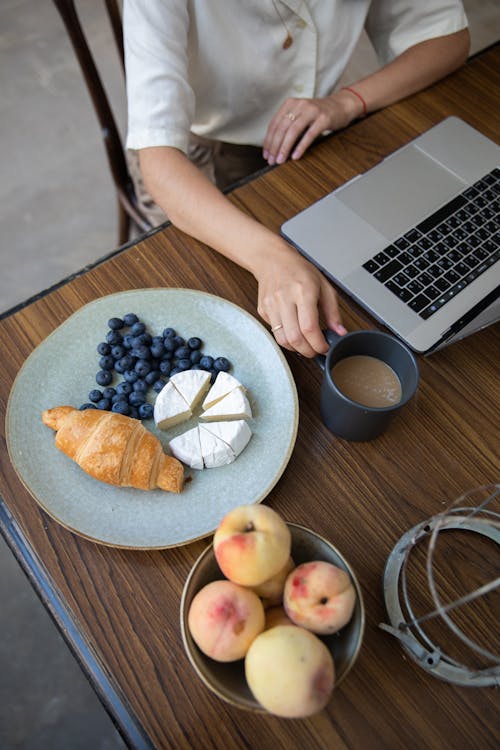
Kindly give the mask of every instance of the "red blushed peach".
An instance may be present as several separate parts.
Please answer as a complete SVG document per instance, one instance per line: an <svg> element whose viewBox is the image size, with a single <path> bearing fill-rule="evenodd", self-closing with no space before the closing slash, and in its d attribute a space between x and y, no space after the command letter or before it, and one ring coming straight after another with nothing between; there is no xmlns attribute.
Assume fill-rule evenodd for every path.
<svg viewBox="0 0 500 750"><path fill-rule="evenodd" d="M259 585L250 587L261 599L265 609L282 603L284 587L286 579L295 566L293 559L290 557L284 567L276 574Z"/></svg>
<svg viewBox="0 0 500 750"><path fill-rule="evenodd" d="M218 661L227 662L243 658L255 637L264 629L265 619L263 605L255 593L228 580L218 580L207 584L196 594L191 603L188 615L188 626L192 637L200 649L208 656Z"/></svg>
<svg viewBox="0 0 500 750"><path fill-rule="evenodd" d="M215 532L213 542L214 553L219 566L226 578L244 586L256 586L271 578L285 566L290 555L291 545L291 534L289 528L279 515L268 506L256 504L240 506L232 510L223 518Z"/></svg>
<svg viewBox="0 0 500 750"><path fill-rule="evenodd" d="M245 671L247 682L254 696L265 709L278 716L292 718L301 718L309 716L321 710L327 703L333 691L335 673L333 659L326 645L314 634L300 627L289 625L278 625L257 636L249 648L245 658Z"/></svg>
<svg viewBox="0 0 500 750"><path fill-rule="evenodd" d="M265 630L267 630L278 625L294 625L294 624L287 615L283 607L281 606L273 606L265 610Z"/></svg>
<svg viewBox="0 0 500 750"><path fill-rule="evenodd" d="M311 561L300 565L289 574L285 584L283 604L287 614L293 622L318 634L331 634L343 627L351 619L356 601L356 593L349 576L345 571L330 563L322 561Z"/></svg>

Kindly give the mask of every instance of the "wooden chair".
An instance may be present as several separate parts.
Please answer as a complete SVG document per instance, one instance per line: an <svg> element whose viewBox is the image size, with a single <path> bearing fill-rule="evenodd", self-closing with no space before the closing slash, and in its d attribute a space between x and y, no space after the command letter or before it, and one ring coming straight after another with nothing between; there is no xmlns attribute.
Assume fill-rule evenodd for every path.
<svg viewBox="0 0 500 750"><path fill-rule="evenodd" d="M128 167L124 148L111 108L109 101L76 9L74 0L52 0L62 19L78 61L98 119L110 169L117 195L119 219L118 241L120 245L128 241L132 226L142 232L150 230L153 225L139 205L133 182ZM125 76L124 56L121 15L117 0L104 0L105 6L112 30L123 72Z"/></svg>

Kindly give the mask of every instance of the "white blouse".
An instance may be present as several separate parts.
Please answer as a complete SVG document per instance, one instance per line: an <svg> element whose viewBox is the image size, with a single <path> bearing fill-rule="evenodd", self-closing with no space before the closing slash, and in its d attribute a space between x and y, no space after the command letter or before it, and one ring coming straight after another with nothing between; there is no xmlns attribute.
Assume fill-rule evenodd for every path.
<svg viewBox="0 0 500 750"><path fill-rule="evenodd" d="M455 32L468 26L461 0L301 0L124 0L124 28L128 108L127 147L131 149L167 145L186 151L190 130L199 135L232 143L261 146L270 119L287 97L321 97L333 92L365 27L382 64L386 63L411 46L427 39ZM284 41L291 36L293 43L284 49Z"/></svg>

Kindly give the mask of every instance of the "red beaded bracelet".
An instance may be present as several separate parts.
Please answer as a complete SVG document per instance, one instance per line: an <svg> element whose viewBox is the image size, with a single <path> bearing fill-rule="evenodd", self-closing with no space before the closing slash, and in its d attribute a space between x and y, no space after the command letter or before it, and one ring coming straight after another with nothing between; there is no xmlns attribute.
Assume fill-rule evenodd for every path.
<svg viewBox="0 0 500 750"><path fill-rule="evenodd" d="M363 116L367 116L367 107L366 102L362 96L354 89L350 87L343 87L343 90L346 90L350 92L356 96L361 102L363 107Z"/></svg>

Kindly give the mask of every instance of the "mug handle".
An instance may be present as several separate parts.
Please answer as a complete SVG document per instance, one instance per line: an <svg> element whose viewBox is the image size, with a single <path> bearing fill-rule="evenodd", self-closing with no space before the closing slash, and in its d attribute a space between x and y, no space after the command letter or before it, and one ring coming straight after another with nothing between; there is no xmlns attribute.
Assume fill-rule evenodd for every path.
<svg viewBox="0 0 500 750"><path fill-rule="evenodd" d="M323 332L328 343L331 347L335 345L341 337L341 336L332 330L326 328ZM326 357L323 355L316 355L315 360L319 366L321 370L325 371L325 367Z"/></svg>

